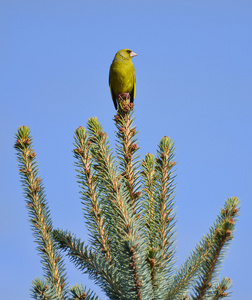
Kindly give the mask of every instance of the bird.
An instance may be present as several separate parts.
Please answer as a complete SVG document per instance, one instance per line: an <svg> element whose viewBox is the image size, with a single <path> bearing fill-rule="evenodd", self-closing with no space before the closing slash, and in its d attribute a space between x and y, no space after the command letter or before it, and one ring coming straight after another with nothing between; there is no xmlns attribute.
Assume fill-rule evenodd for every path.
<svg viewBox="0 0 252 300"><path fill-rule="evenodd" d="M124 100L130 98L130 102L133 103L135 96L136 84L135 69L131 58L138 55L129 49L122 49L116 53L114 58L110 67L109 76L109 84L111 95L116 111L118 107L118 100Z"/></svg>

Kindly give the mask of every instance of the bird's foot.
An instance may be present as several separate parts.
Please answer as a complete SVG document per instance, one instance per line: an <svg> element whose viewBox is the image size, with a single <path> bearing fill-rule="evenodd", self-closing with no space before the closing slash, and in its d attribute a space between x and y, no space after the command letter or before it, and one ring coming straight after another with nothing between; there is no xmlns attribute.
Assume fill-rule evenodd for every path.
<svg viewBox="0 0 252 300"><path fill-rule="evenodd" d="M130 94L128 93L121 93L119 94L118 95L119 99L123 100L124 101L125 101L130 99Z"/></svg>

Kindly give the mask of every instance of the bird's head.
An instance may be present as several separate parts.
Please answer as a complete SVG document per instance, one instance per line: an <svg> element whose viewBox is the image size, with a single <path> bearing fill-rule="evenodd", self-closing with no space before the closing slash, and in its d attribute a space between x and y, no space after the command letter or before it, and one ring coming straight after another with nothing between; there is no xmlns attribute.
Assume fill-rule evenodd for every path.
<svg viewBox="0 0 252 300"><path fill-rule="evenodd" d="M129 49L123 49L121 50L120 50L116 53L115 58L116 59L121 59L125 60L126 59L130 59L135 56L136 56L138 55Z"/></svg>

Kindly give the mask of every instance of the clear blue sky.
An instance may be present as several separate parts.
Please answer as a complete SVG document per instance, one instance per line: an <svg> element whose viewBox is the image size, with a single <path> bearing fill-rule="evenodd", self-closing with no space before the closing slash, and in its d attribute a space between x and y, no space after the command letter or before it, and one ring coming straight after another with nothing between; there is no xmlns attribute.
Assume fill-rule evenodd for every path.
<svg viewBox="0 0 252 300"><path fill-rule="evenodd" d="M158 142L165 135L172 137L176 143L177 171L177 193L178 263L182 262L212 223L227 197L236 196L241 199L241 214L234 240L226 257L221 276L229 276L234 282L232 300L251 299L252 237L251 231L252 191L252 98L252 2L240 0L205 1L183 0L171 1L167 0L145 1L141 0L111 1L23 1L1 0L0 5L0 156L1 207L0 212L0 257L1 261L0 276L1 300L29 299L29 290L32 279L43 274L33 240L19 178L14 148L14 134L20 125L30 126L34 140L34 144L52 215L54 226L70 230L87 240L75 176L72 153L73 131L80 125L85 126L88 117L97 116L102 123L113 145L115 128L112 119L115 113L108 86L108 72L113 57L119 49L128 48L139 54L133 60L136 69L137 85L135 104L136 125L139 131L140 152L143 157L148 152L155 153ZM66 259L70 284L81 283L94 288L93 282L76 270ZM102 292L96 286L96 292L102 297Z"/></svg>

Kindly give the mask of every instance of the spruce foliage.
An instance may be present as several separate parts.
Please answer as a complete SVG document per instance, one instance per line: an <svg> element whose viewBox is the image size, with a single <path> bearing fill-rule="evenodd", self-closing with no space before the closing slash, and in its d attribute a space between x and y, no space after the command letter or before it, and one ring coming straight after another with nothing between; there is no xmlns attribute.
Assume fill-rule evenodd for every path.
<svg viewBox="0 0 252 300"><path fill-rule="evenodd" d="M218 279L218 275L224 255L232 239L239 211L239 200L235 197L227 199L216 220L185 261L180 267L175 267L175 236L176 214L174 208L175 178L175 149L173 141L165 136L160 141L156 156L149 153L142 160L138 153L137 131L133 123L133 106L127 99L120 102L118 111L114 118L117 131L116 154L113 153L106 134L97 118L89 118L86 128L80 127L75 131L73 151L85 222L89 231L90 243L86 244L69 231L54 229L36 162L36 155L32 147L32 140L29 128L24 125L17 130L15 147L19 164L19 169L31 225L44 271L44 279L34 279L30 293L33 299L75 299L98 300L96 294L80 284L72 287L67 286L64 263L61 253L65 253L76 266L84 273L88 273L106 294L109 299L138 300L160 299L175 300L189 299L194 300L206 299L211 300L226 298L230 295L229 288L232 281L228 278Z"/></svg>

